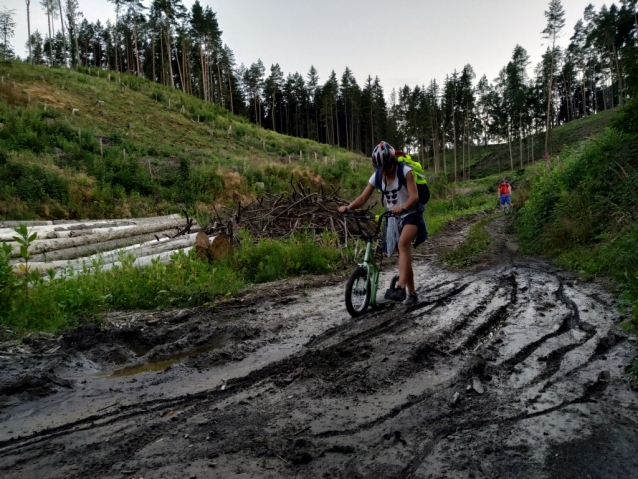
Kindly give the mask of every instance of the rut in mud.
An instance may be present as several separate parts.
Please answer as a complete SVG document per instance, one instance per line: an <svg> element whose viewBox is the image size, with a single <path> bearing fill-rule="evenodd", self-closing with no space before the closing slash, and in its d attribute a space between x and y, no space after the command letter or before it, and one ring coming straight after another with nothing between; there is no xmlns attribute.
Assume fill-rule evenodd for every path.
<svg viewBox="0 0 638 479"><path fill-rule="evenodd" d="M372 312L355 322L345 313L342 280L326 279L324 287L304 287L303 281L282 284L278 294L263 295L217 308L112 316L113 327L100 330L85 326L61 339L59 348L41 340L2 352L1 378L6 386L0 420L1 477L135 477L140 478L231 477L546 478L638 478L638 395L628 387L625 370L635 355L634 344L618 326L623 317L615 310L613 300L593 284L580 282L542 262L521 258L503 241L491 252L503 261L468 272L451 272L426 263L417 263L415 273L421 302L415 307ZM381 280L388 284L393 272L388 267Z"/></svg>

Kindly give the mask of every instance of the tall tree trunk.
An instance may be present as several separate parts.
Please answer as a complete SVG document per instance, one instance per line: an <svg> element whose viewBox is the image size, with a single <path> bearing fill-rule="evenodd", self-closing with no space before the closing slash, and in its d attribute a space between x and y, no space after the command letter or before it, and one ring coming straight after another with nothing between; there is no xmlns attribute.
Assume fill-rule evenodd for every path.
<svg viewBox="0 0 638 479"><path fill-rule="evenodd" d="M536 121L535 119L533 125L532 130L533 128L532 137L532 143L531 147L532 161L533 163L535 161L534 154L534 147L536 128Z"/></svg>
<svg viewBox="0 0 638 479"><path fill-rule="evenodd" d="M620 61L618 55L615 45L613 43L613 55L615 62L618 81L618 85L619 105L621 108L624 104L624 93L623 81L621 71Z"/></svg>
<svg viewBox="0 0 638 479"><path fill-rule="evenodd" d="M465 181L465 154L466 132L466 126L467 125L463 124L463 129L461 137L461 143L462 151L461 160L462 166L461 179Z"/></svg>
<svg viewBox="0 0 638 479"><path fill-rule="evenodd" d="M47 11L48 29L49 35L50 67L54 66L53 65L54 60L53 53L53 40L51 28L51 11L50 0L47 0Z"/></svg>
<svg viewBox="0 0 638 479"><path fill-rule="evenodd" d="M58 0L58 5L60 13L61 31L62 31L63 39L64 50L63 54L64 58L64 63L66 67L66 55L67 47L65 30L64 25L64 19L62 7L62 0Z"/></svg>
<svg viewBox="0 0 638 479"><path fill-rule="evenodd" d="M164 43L163 39L164 33L163 33L161 28L160 27L159 39L160 47L161 69L161 84L165 86L167 86L166 81L164 57L164 50L163 52Z"/></svg>
<svg viewBox="0 0 638 479"><path fill-rule="evenodd" d="M200 94L202 98L206 103L207 100L206 87L204 79L205 79L205 71L204 58L202 46L202 40L198 39L199 46L200 60L201 77L200 90Z"/></svg>
<svg viewBox="0 0 638 479"><path fill-rule="evenodd" d="M548 84L548 90L547 113L546 127L545 146L545 154L548 155L549 153L549 145L550 123L550 118L552 98L553 82L554 63L555 57L555 38L553 38L551 61L550 74Z"/></svg>
<svg viewBox="0 0 638 479"><path fill-rule="evenodd" d="M232 85L230 71L230 67L228 64L227 70L228 84L230 100L230 105L231 113L234 114L234 108L232 90Z"/></svg>
<svg viewBox="0 0 638 479"><path fill-rule="evenodd" d="M67 0L67 9L69 17L71 24L70 26L73 30L73 39L75 46L75 61L78 66L80 64L79 51L78 37L77 32L77 27L75 21L75 13L74 9L73 0Z"/></svg>
<svg viewBox="0 0 638 479"><path fill-rule="evenodd" d="M272 128L274 132L277 132L276 128L275 109L275 98L276 90L274 91L272 95L272 107L271 118Z"/></svg>
<svg viewBox="0 0 638 479"><path fill-rule="evenodd" d="M454 139L454 180L456 183L457 179L457 171L458 167L457 154L457 136L456 131L455 112L455 108L453 105L452 114L453 131Z"/></svg>
<svg viewBox="0 0 638 479"><path fill-rule="evenodd" d="M338 112L338 100L334 102L335 110L336 127L337 139L337 146L340 146L340 133L339 129Z"/></svg>
<svg viewBox="0 0 638 479"><path fill-rule="evenodd" d="M118 57L117 53L119 46L119 42L117 28L119 21L119 4L117 4L116 9L116 21L114 26L113 27L114 35L113 33L114 44L115 68L118 73L120 72L120 69L118 61Z"/></svg>
<svg viewBox="0 0 638 479"><path fill-rule="evenodd" d="M520 157L520 164L522 170L523 168L523 137L522 118L522 114L519 114L519 137Z"/></svg>
<svg viewBox="0 0 638 479"><path fill-rule="evenodd" d="M571 122L570 113L570 101L569 103L570 92L568 91L566 79L565 75L563 70L562 75L565 94L565 102L566 114L567 122Z"/></svg>
<svg viewBox="0 0 638 479"><path fill-rule="evenodd" d="M135 50L136 68L137 72L135 73L139 76L141 73L139 54L138 40L137 29L136 15L135 4L135 0L133 3L133 15L134 37L134 46Z"/></svg>
<svg viewBox="0 0 638 479"><path fill-rule="evenodd" d="M28 33L28 42L29 52L30 64L33 65L32 47L31 42L30 18L30 0L25 0L26 5L27 9L27 13Z"/></svg>
<svg viewBox="0 0 638 479"><path fill-rule="evenodd" d="M155 63L156 63L155 52L155 31L151 32L152 55L152 81L155 82L157 81Z"/></svg>
<svg viewBox="0 0 638 479"><path fill-rule="evenodd" d="M180 60L180 54L178 46L178 44L177 43L175 47L176 51L176 62L178 69L178 73L180 80L180 85L182 90L185 94L185 79L183 73L183 66L182 68L183 60L183 50L182 53L182 60Z"/></svg>
<svg viewBox="0 0 638 479"><path fill-rule="evenodd" d="M510 156L511 170L513 170L514 169L513 164L513 158L511 140L511 122L509 116L508 119L508 141Z"/></svg>
<svg viewBox="0 0 638 479"><path fill-rule="evenodd" d="M221 73L219 57L217 53L216 54L216 58L217 70L219 86L221 106L225 108L225 102L224 95L222 90L223 86L223 83L221 79Z"/></svg>
<svg viewBox="0 0 638 479"><path fill-rule="evenodd" d="M172 55L171 34L170 23L167 18L167 22L165 35L167 47L167 57L169 70L170 80L170 84L173 89L175 88L175 84L173 71L172 66Z"/></svg>
<svg viewBox="0 0 638 479"><path fill-rule="evenodd" d="M443 161L444 175L448 176L447 175L447 168L446 153L446 149L445 138L443 137L442 145L443 153Z"/></svg>
<svg viewBox="0 0 638 479"><path fill-rule="evenodd" d="M582 79L582 92L583 112L583 118L587 117L586 93L585 74L583 72Z"/></svg>

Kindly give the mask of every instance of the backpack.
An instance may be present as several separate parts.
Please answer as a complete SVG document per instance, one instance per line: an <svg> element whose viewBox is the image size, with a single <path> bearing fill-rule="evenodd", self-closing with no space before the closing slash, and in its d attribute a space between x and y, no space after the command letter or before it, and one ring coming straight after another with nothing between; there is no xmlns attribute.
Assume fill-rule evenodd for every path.
<svg viewBox="0 0 638 479"><path fill-rule="evenodd" d="M499 186L499 193L502 195L506 195L510 194L510 190L511 186L509 183L504 183L500 185Z"/></svg>
<svg viewBox="0 0 638 479"><path fill-rule="evenodd" d="M430 191L421 166L420 164L412 160L408 154L397 159L398 163L397 173L399 188L407 185L404 166L409 165L412 169L416 179L417 189L419 199L418 201L420 205L425 206L428 202L430 198ZM382 192L382 206L384 203L383 187L381 172L377 170L375 173L374 186L376 189Z"/></svg>

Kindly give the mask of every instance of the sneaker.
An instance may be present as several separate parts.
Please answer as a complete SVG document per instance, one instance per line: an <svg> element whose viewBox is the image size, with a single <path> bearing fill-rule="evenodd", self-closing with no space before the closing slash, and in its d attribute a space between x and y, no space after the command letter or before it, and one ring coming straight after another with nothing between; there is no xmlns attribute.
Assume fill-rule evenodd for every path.
<svg viewBox="0 0 638 479"><path fill-rule="evenodd" d="M403 304L406 306L410 306L415 305L418 303L418 295L415 293L410 293L407 298L404 302Z"/></svg>
<svg viewBox="0 0 638 479"><path fill-rule="evenodd" d="M405 287L396 287L393 292L390 296L390 299L394 301L404 301L406 298L406 291Z"/></svg>

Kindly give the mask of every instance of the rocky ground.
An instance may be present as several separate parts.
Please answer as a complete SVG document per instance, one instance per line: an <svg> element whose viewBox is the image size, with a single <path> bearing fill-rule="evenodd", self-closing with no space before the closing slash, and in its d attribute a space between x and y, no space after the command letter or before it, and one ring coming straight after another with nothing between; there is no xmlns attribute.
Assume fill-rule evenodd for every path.
<svg viewBox="0 0 638 479"><path fill-rule="evenodd" d="M630 389L625 370L636 355L635 342L618 325L623 319L610 295L593 283L583 283L543 262L519 256L500 219L491 225L494 246L470 270L450 272L431 260L459 240L468 224L455 225L420 252L415 271L421 303L371 313L355 321L347 315L343 298L343 277L307 278L260 288L219 308L156 312L112 313L106 327L84 326L60 337L31 336L22 343L0 343L0 476L10 478L121 478L285 477L412 478L638 478L638 393ZM388 266L381 282L387 286L394 271Z"/></svg>

